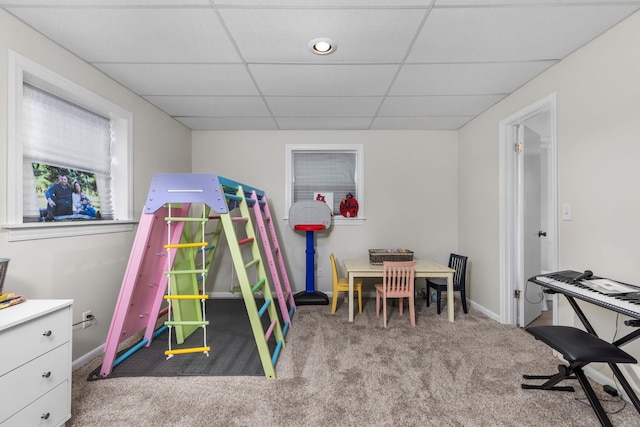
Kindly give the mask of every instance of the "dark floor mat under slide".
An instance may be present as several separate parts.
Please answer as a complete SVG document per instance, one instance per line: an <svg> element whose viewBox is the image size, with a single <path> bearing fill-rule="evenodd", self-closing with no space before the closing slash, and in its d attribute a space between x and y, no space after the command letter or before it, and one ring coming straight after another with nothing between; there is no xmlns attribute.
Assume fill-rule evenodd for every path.
<svg viewBox="0 0 640 427"><path fill-rule="evenodd" d="M150 346L141 348L117 365L107 377L100 376L101 364L89 375L88 380L94 380L106 378L156 376L260 376L264 373L243 299L212 299L206 301L206 316L210 323L207 329L207 345L211 347L208 358L203 352L175 355L168 359L163 352L168 349L168 331L166 330L154 338ZM203 347L203 333L198 329L180 345L172 344L172 348ZM265 331L268 325L268 315L263 317L263 327ZM275 347L272 337L268 343L272 354ZM119 351L118 357L128 350Z"/></svg>

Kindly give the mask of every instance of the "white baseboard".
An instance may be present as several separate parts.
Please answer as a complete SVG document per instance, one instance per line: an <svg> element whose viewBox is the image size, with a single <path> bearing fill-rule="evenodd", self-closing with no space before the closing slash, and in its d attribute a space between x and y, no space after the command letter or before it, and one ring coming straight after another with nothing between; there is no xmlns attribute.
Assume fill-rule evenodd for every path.
<svg viewBox="0 0 640 427"><path fill-rule="evenodd" d="M83 366L88 363L96 357L102 355L104 348L104 344L100 346L80 357L72 362L72 370L75 370Z"/></svg>
<svg viewBox="0 0 640 427"><path fill-rule="evenodd" d="M500 315L491 311L480 305L471 300L467 299L467 302L470 306L484 314L491 319L500 322Z"/></svg>

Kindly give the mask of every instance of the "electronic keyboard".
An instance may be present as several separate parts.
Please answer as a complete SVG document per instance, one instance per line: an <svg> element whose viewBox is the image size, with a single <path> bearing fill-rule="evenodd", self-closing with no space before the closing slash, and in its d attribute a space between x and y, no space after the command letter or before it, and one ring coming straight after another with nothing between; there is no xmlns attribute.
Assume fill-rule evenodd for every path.
<svg viewBox="0 0 640 427"><path fill-rule="evenodd" d="M581 279L574 283L575 278L584 274L569 270L535 276L528 280L558 293L559 293L597 305L640 320L640 287L592 276L587 279Z"/></svg>

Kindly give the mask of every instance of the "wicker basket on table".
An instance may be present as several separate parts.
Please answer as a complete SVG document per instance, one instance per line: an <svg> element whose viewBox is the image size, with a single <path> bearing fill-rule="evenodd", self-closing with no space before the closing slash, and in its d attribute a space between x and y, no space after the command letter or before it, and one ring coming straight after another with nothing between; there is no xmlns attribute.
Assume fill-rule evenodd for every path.
<svg viewBox="0 0 640 427"><path fill-rule="evenodd" d="M413 261L413 252L407 249L399 248L401 249L369 249L369 258L370 264L375 265L382 265L386 261Z"/></svg>

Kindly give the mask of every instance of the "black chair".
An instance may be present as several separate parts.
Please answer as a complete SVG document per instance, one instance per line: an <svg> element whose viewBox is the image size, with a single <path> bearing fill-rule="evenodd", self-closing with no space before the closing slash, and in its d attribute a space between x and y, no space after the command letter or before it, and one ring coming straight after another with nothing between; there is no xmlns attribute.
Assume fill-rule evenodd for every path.
<svg viewBox="0 0 640 427"><path fill-rule="evenodd" d="M454 292L460 292L461 300L464 313L468 313L466 301L466 277L467 257L451 253L450 256L448 266L451 268L456 270L453 277L453 288ZM430 306L431 296L429 289L433 289L436 290L437 313L441 314L441 293L447 291L447 281L443 278L427 278L426 285L426 298L427 306Z"/></svg>
<svg viewBox="0 0 640 427"><path fill-rule="evenodd" d="M526 328L526 330L536 338L560 353L569 365L559 365L557 375L523 375L523 379L546 379L547 381L540 385L521 384L522 389L535 389L561 391L574 391L572 386L555 386L565 379L577 379L585 393L602 426L612 426L607 415L583 371L583 367L593 362L599 362L612 364L623 363L637 363L636 359L616 346L578 328L566 326L551 326L545 325Z"/></svg>

